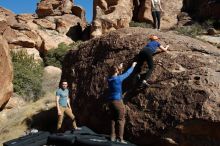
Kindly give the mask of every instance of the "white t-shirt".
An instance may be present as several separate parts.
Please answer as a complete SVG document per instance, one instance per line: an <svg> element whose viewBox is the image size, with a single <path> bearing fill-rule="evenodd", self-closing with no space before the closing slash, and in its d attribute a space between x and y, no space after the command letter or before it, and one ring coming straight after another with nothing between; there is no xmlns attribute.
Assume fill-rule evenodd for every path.
<svg viewBox="0 0 220 146"><path fill-rule="evenodd" d="M160 4L160 0L152 0L152 11L160 11L160 5L159 7Z"/></svg>

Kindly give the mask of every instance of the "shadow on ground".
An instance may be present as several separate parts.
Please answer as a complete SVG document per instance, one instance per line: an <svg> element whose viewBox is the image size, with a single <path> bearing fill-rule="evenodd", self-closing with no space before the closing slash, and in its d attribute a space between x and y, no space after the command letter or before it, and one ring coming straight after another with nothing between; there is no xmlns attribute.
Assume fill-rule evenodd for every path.
<svg viewBox="0 0 220 146"><path fill-rule="evenodd" d="M53 133L56 132L57 118L57 112L56 107L55 107L48 110L42 111L38 111L40 112L36 114L31 117L26 118L25 121L25 122L29 129L38 129L40 131L48 131ZM63 132L67 130L71 130L71 120L68 118L64 118L63 124L62 125L61 132Z"/></svg>

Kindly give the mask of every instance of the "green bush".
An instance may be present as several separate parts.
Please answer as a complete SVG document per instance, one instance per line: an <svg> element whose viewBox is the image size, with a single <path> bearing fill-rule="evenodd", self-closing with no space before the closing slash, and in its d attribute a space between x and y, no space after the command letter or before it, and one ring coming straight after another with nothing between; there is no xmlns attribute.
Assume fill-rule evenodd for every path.
<svg viewBox="0 0 220 146"><path fill-rule="evenodd" d="M204 31L203 27L200 25L196 23L197 24L194 24L189 26L185 26L176 28L176 30L178 33L193 37L197 37L195 36L202 34Z"/></svg>
<svg viewBox="0 0 220 146"><path fill-rule="evenodd" d="M13 51L11 52L13 65L14 73L14 78L13 82L14 88L14 92L15 92L20 95L27 101L36 101L39 97L43 95L42 88L42 84L43 70L43 64L35 60L33 56L28 55L26 51L22 51L14 52Z"/></svg>
<svg viewBox="0 0 220 146"><path fill-rule="evenodd" d="M52 49L45 53L43 57L45 65L46 66L53 66L61 68L62 66L63 60L66 54L70 49L75 49L73 48L77 49L78 45L82 42L79 41L78 42L70 44L71 45L67 45L64 43L60 43L58 46L58 48Z"/></svg>
<svg viewBox="0 0 220 146"><path fill-rule="evenodd" d="M152 28L152 25L148 23L144 22L139 22L131 21L129 24L130 27L137 27L148 28Z"/></svg>

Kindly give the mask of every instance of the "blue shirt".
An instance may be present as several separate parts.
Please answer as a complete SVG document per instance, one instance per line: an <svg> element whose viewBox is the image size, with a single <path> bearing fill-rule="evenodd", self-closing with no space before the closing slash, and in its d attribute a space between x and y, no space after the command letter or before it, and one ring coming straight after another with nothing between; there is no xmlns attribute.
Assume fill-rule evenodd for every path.
<svg viewBox="0 0 220 146"><path fill-rule="evenodd" d="M132 67L130 68L123 74L117 76L113 76L109 78L108 78L109 94L108 99L111 100L121 100L122 96L122 84L123 80L127 78L132 72L134 68Z"/></svg>
<svg viewBox="0 0 220 146"><path fill-rule="evenodd" d="M155 41L151 41L143 48L149 48L152 54L156 52L157 48L160 47L161 44L159 42Z"/></svg>
<svg viewBox="0 0 220 146"><path fill-rule="evenodd" d="M67 102L69 95L69 90L68 89L64 89L64 90L60 88L58 90L57 88L56 95L57 96L61 97L59 99L59 105L63 107L67 107Z"/></svg>

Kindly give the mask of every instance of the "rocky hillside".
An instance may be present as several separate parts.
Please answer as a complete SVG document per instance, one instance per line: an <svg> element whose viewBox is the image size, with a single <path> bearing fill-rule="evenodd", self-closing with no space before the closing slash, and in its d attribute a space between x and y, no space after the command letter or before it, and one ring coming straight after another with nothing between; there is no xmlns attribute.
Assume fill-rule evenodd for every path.
<svg viewBox="0 0 220 146"><path fill-rule="evenodd" d="M153 20L151 13L151 1L149 0L94 0L93 9L93 16L92 29L91 36L94 37L99 36L108 32L116 29L128 27L131 20L138 22L146 22L151 25ZM161 4L164 11L161 15L161 29L169 29L174 27L178 24L181 25L191 21L192 19L197 21L200 20L215 19L219 19L220 4L219 0L174 0L176 1L170 0L161 0ZM179 24L178 21L182 21Z"/></svg>
<svg viewBox="0 0 220 146"><path fill-rule="evenodd" d="M149 0L110 0L94 0L93 8L94 12L93 20L92 25L92 29L91 36L94 37L99 36L107 32L121 28L123 28L128 27L131 20L139 22L146 22L151 24L153 19L152 20L151 9L151 1ZM183 5L182 4L182 0L177 0L175 1L169 0L165 1L160 1L162 2L162 6L165 12L162 15L162 27L163 29L167 29L172 27L177 24L177 16L180 12Z"/></svg>
<svg viewBox="0 0 220 146"><path fill-rule="evenodd" d="M63 69L63 77L75 82L77 86L76 103L76 110L78 119L81 124L90 126L100 132L108 133L110 127L105 125L109 125L108 107L105 101L107 94L107 84L108 68L114 64L124 63L126 67L129 67L142 47L146 44L148 35L153 33L158 35L162 44L170 44L170 51L167 53L163 53L155 55L154 60L156 66L151 79L155 85L149 88L143 90L139 90L131 84L129 78L124 84L124 100L127 108L126 125L126 138L137 144L155 144L159 145L158 141L164 138L180 146L193 145L208 146L216 146L220 144L219 138L220 110L220 93L219 89L220 85L220 64L219 60L220 54L220 50L213 46L192 38L177 35L171 32L164 33L155 31L150 29L131 28L114 31L99 38L93 39L81 45L79 50L70 52L66 57L66 64ZM71 70L75 69L75 75Z"/></svg>
<svg viewBox="0 0 220 146"><path fill-rule="evenodd" d="M26 50L31 53L43 52L50 49L57 47L59 43L63 42L69 44L77 40L82 39L78 36L80 36L82 32L86 25L85 15L85 11L81 8L73 5L73 4L70 0L66 0L64 4L58 0L49 1L47 0L42 0L38 5L36 10L36 14L23 14L17 15L12 12L1 7L0 10L0 22L1 26L0 33L7 41L9 45L10 49L16 49L21 48Z"/></svg>

